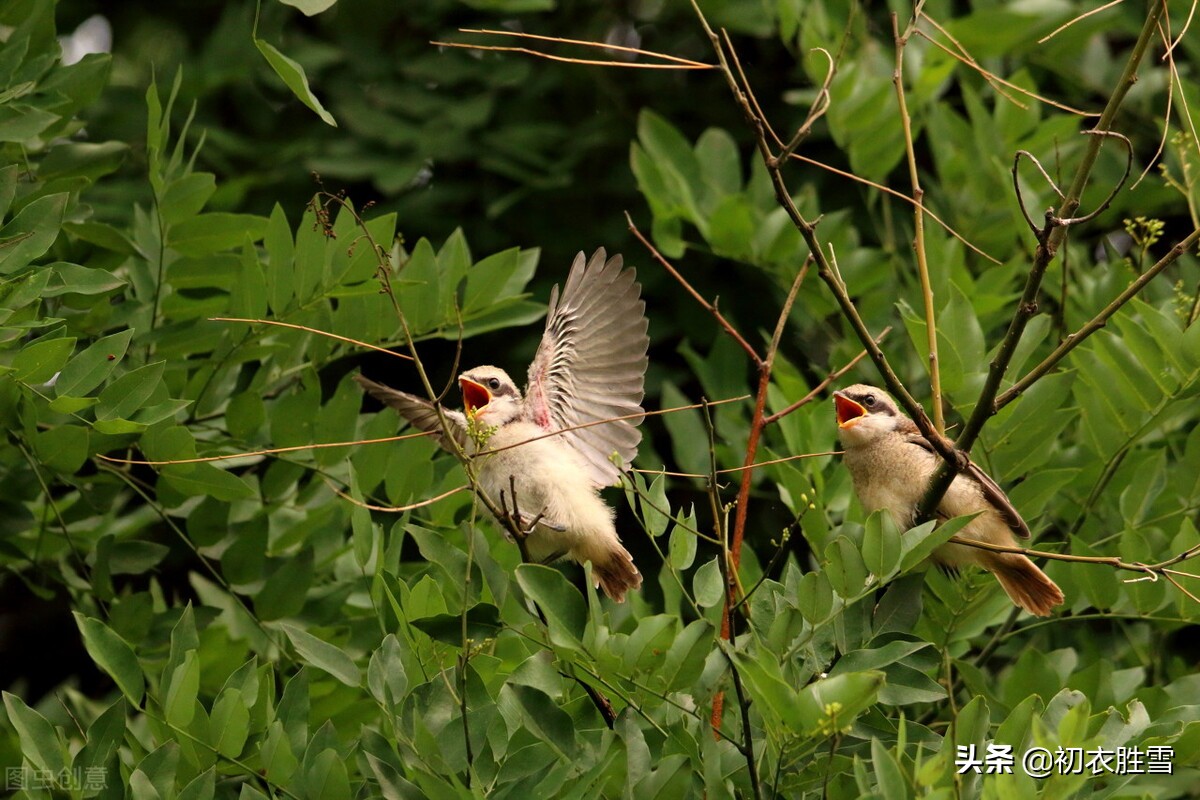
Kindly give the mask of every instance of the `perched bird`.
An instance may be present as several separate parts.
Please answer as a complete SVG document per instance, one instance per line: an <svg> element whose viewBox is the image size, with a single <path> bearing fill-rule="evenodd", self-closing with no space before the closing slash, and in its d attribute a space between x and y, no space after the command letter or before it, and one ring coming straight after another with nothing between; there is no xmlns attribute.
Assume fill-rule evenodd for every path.
<svg viewBox="0 0 1200 800"><path fill-rule="evenodd" d="M452 433L466 454L476 460L479 486L493 502L512 512L514 488L522 528L535 522L524 543L531 560L547 563L565 556L579 563L591 560L596 583L613 600L623 602L627 590L640 588L643 579L616 533L613 510L599 497L599 488L619 483L621 472L630 466L641 439L642 404L649 338L645 307L634 269L624 269L620 254L608 260L602 247L586 260L582 251L575 259L560 296L558 285L552 291L544 333L530 370L524 395L504 370L490 365L464 371L458 378L466 412L442 409ZM430 401L357 377L357 381L374 397L392 407L419 429L442 432L437 409Z"/></svg>
<svg viewBox="0 0 1200 800"><path fill-rule="evenodd" d="M900 412L892 398L879 388L859 384L834 393L839 438L844 448L844 460L851 473L855 492L866 511L887 510L902 531L913 526L916 507L941 458L911 419ZM969 463L954 479L935 511L940 520L982 512L958 533L959 537L998 545L1017 546L1015 537L1029 538L1029 529L998 485L977 466ZM991 551L948 542L934 550L933 559L942 566L953 570L965 564L977 565L993 573L1014 604L1037 616L1045 616L1065 599L1059 587L1024 555Z"/></svg>

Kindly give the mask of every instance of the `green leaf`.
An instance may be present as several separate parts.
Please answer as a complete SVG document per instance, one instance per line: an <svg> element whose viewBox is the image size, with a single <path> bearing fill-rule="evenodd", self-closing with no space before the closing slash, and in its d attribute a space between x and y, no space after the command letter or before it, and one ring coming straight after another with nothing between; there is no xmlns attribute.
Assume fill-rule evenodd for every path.
<svg viewBox="0 0 1200 800"><path fill-rule="evenodd" d="M717 195L730 195L738 193L742 186L742 170L737 141L726 131L719 128L709 128L701 134L694 149L706 186Z"/></svg>
<svg viewBox="0 0 1200 800"><path fill-rule="evenodd" d="M128 419L149 400L161 383L166 361L159 361L136 369L120 377L111 383L101 392L96 409L96 420Z"/></svg>
<svg viewBox="0 0 1200 800"><path fill-rule="evenodd" d="M0 274L8 274L23 268L47 252L59 235L69 195L65 193L57 193L36 199L24 208L0 230Z"/></svg>
<svg viewBox="0 0 1200 800"><path fill-rule="evenodd" d="M502 626L499 609L490 603L480 603L471 607L466 614L466 637L477 643L496 637ZM463 644L463 614L440 614L433 616L410 620L413 626L421 630L431 637L448 644L460 646Z"/></svg>
<svg viewBox="0 0 1200 800"><path fill-rule="evenodd" d="M124 697L119 697L114 703L96 718L87 731L87 744L76 754L73 764L75 770L101 769L124 740L126 729L126 715L128 711L128 704Z"/></svg>
<svg viewBox="0 0 1200 800"><path fill-rule="evenodd" d="M47 381L62 368L73 351L76 340L73 336L46 340L39 340L25 346L13 359L11 365L13 371L12 376L15 380L30 384L40 384Z"/></svg>
<svg viewBox="0 0 1200 800"><path fill-rule="evenodd" d="M216 781L216 769L210 768L196 777L185 786L177 796L177 800L211 800L215 797Z"/></svg>
<svg viewBox="0 0 1200 800"><path fill-rule="evenodd" d="M703 671L706 656L712 649L713 638L716 632L711 624L705 620L693 620L679 634L674 637L668 650L662 660L661 668L656 669L655 674L669 691L690 691Z"/></svg>
<svg viewBox="0 0 1200 800"><path fill-rule="evenodd" d="M169 184L159 204L159 211L165 224L172 225L182 222L198 214L216 190L215 176L209 173L193 173L179 178Z"/></svg>
<svg viewBox="0 0 1200 800"><path fill-rule="evenodd" d="M870 572L880 578L890 575L899 565L902 547L901 534L894 524L890 514L884 513L870 515L866 524L862 548L863 561Z"/></svg>
<svg viewBox="0 0 1200 800"><path fill-rule="evenodd" d="M133 649L125 641L102 622L93 618L86 617L77 612L73 612L76 623L82 635L85 647L89 654L99 667L111 676L128 699L135 705L140 706L144 691L144 676Z"/></svg>
<svg viewBox="0 0 1200 800"><path fill-rule="evenodd" d="M236 758L241 754L249 735L250 712L241 693L234 689L224 689L214 704L210 719L212 736L211 743L220 754L229 758Z"/></svg>
<svg viewBox="0 0 1200 800"><path fill-rule="evenodd" d="M504 687L504 692L511 692L521 712L521 716L526 728L537 737L548 744L561 756L569 758L576 745L576 725L570 716L544 693L534 688L527 686L509 684Z"/></svg>
<svg viewBox="0 0 1200 800"><path fill-rule="evenodd" d="M268 257L268 267L265 273L270 308L277 316L282 314L291 303L295 290L293 272L295 253L295 243L291 229L281 205L276 204L272 211L264 238L264 244Z"/></svg>
<svg viewBox="0 0 1200 800"><path fill-rule="evenodd" d="M709 218L708 239L715 254L744 261L752 261L754 255L752 246L758 222L748 199L740 195L732 195L723 199Z"/></svg>
<svg viewBox="0 0 1200 800"><path fill-rule="evenodd" d="M876 702L879 692L885 681L885 674L876 670L844 674L815 681L803 689L799 695L799 709L804 731L826 735L838 731L847 731L858 716Z"/></svg>
<svg viewBox="0 0 1200 800"><path fill-rule="evenodd" d="M924 673L915 668L902 663L894 663L884 668L886 682L879 694L879 702L891 705L938 702L943 701L946 697L945 687L935 681Z"/></svg>
<svg viewBox="0 0 1200 800"><path fill-rule="evenodd" d="M304 661L326 672L348 686L359 687L362 679L361 672L352 659L339 648L303 630L283 623L282 628Z"/></svg>
<svg viewBox="0 0 1200 800"><path fill-rule="evenodd" d="M322 800L350 800L352 796L346 766L336 749L328 748L321 752L306 771L304 782L306 789L305 796Z"/></svg>
<svg viewBox="0 0 1200 800"><path fill-rule="evenodd" d="M253 244L248 241L243 245L238 280L231 293L230 310L232 314L244 318L255 319L265 317L268 309L268 287L264 273Z"/></svg>
<svg viewBox="0 0 1200 800"><path fill-rule="evenodd" d="M954 518L935 527L935 521L931 521L906 531L901 538L903 554L901 560L901 571L907 571L917 566L938 547L948 541L951 536L956 535L979 514L972 514Z"/></svg>
<svg viewBox="0 0 1200 800"><path fill-rule="evenodd" d="M245 481L232 473L208 463L196 463L182 467L186 472L178 471L182 468L169 465L164 468L162 480L184 495L200 497L210 496L223 501L230 501L255 498L258 494Z"/></svg>
<svg viewBox="0 0 1200 800"><path fill-rule="evenodd" d="M48 405L51 409L62 414L73 414L97 404L97 398L92 397L84 398L65 396L52 399Z"/></svg>
<svg viewBox="0 0 1200 800"><path fill-rule="evenodd" d="M300 64L283 54L273 46L263 40L254 38L255 44L272 68L297 98L317 114L328 125L337 127L337 123L333 117L323 106L311 91L306 74Z"/></svg>
<svg viewBox="0 0 1200 800"><path fill-rule="evenodd" d="M170 228L168 244L183 255L201 255L240 248L247 239L256 242L262 239L267 229L268 219L256 215L218 212L195 215Z"/></svg>
<svg viewBox="0 0 1200 800"><path fill-rule="evenodd" d="M582 649L582 639L587 621L587 610L583 598L558 570L546 566L534 564L520 564L516 573L518 583L526 594L536 602L546 617L551 641L558 646L573 650Z"/></svg>
<svg viewBox="0 0 1200 800"><path fill-rule="evenodd" d="M191 722L195 713L200 677L200 666L196 650L189 650L185 655L183 663L174 670L166 697L163 703L165 717L168 723L179 728L186 728Z"/></svg>
<svg viewBox="0 0 1200 800"><path fill-rule="evenodd" d="M58 121L58 116L42 109L22 103L12 103L0 107L0 142L9 142L18 143L37 137L51 125Z"/></svg>
<svg viewBox="0 0 1200 800"><path fill-rule="evenodd" d="M801 613L809 623L816 624L827 619L833 608L834 598L834 592L827 575L823 572L811 572L804 574L800 581L796 599Z"/></svg>
<svg viewBox="0 0 1200 800"><path fill-rule="evenodd" d="M48 266L50 276L42 293L44 297L53 297L65 295L80 295L89 296L106 294L117 290L126 285L126 281L99 267L88 267L66 262L56 262Z"/></svg>
<svg viewBox="0 0 1200 800"><path fill-rule="evenodd" d="M295 772L299 764L291 748L283 723L277 720L270 725L265 739L261 746L261 760L268 778L278 783L287 782Z"/></svg>
<svg viewBox="0 0 1200 800"><path fill-rule="evenodd" d="M824 553L826 562L822 571L826 574L832 587L842 598L849 599L860 596L867 588L867 569L859 552L852 541L846 536L837 536L826 548Z"/></svg>
<svg viewBox="0 0 1200 800"><path fill-rule="evenodd" d="M149 425L128 420L120 419L113 419L111 420L99 420L94 423L93 427L96 432L107 435L113 436L143 432Z"/></svg>
<svg viewBox="0 0 1200 800"><path fill-rule="evenodd" d="M704 608L716 606L724 600L725 592L719 563L716 557L701 566L696 572L693 578L693 591L697 604Z"/></svg>
<svg viewBox="0 0 1200 800"><path fill-rule="evenodd" d="M506 297L503 290L516 272L521 263L520 248L511 248L486 257L468 269L463 312L466 317Z"/></svg>
<svg viewBox="0 0 1200 800"><path fill-rule="evenodd" d="M283 4L295 7L307 16L314 16L332 7L338 0L280 0Z"/></svg>
<svg viewBox="0 0 1200 800"><path fill-rule="evenodd" d="M398 639L395 635L389 633L384 639L378 649L371 656L368 667L367 684L370 691L377 701L383 704L397 704L407 696L409 684Z"/></svg>
<svg viewBox="0 0 1200 800"><path fill-rule="evenodd" d="M924 648L932 646L930 642L920 641L915 642L907 641L895 641L878 648L866 650L856 650L846 654L830 671L831 676L851 672L878 669L900 660Z"/></svg>
<svg viewBox="0 0 1200 800"><path fill-rule="evenodd" d="M111 574L122 574L141 575L151 570L157 565L170 553L170 549L164 545L148 541L130 540L113 543L109 556L109 569Z"/></svg>
<svg viewBox="0 0 1200 800"><path fill-rule="evenodd" d="M878 738L873 737L871 743L871 759L873 770L881 792L883 800L907 800L910 796L909 788L899 764L895 756Z"/></svg>
<svg viewBox="0 0 1200 800"><path fill-rule="evenodd" d="M65 396L82 397L105 381L124 357L133 334L133 329L127 329L97 340L71 359L62 370L54 387L56 396L60 397Z"/></svg>
<svg viewBox="0 0 1200 800"><path fill-rule="evenodd" d="M87 429L79 425L62 424L57 427L38 432L33 441L34 449L40 461L55 470L65 474L72 474L81 467L88 454L89 435Z"/></svg>
<svg viewBox="0 0 1200 800"><path fill-rule="evenodd" d="M133 255L136 251L135 246L124 232L109 224L92 221L86 222L64 222L63 230L81 240L121 255Z"/></svg>
<svg viewBox="0 0 1200 800"><path fill-rule="evenodd" d="M665 476L660 474L655 477L639 504L641 508L643 520L648 533L655 538L662 535L666 530L670 512L670 506L666 495Z"/></svg>
<svg viewBox="0 0 1200 800"><path fill-rule="evenodd" d="M255 596L255 608L260 618L266 622L297 614L304 606L313 578L313 554L311 548L306 548L299 553L289 558L267 578L265 585Z"/></svg>
<svg viewBox="0 0 1200 800"><path fill-rule="evenodd" d="M690 567L694 561L698 545L696 534L677 524L673 527L669 541L669 562L671 567L680 572Z"/></svg>
<svg viewBox="0 0 1200 800"><path fill-rule="evenodd" d="M0 167L0 220L7 216L12 203L15 197L20 165L13 163Z"/></svg>
<svg viewBox="0 0 1200 800"><path fill-rule="evenodd" d="M665 119L647 108L643 108L638 119L638 138L648 154L653 158L661 174L665 190L662 200L670 204L675 212L683 216L698 227L705 234L707 230L707 217L700 211L699 198L702 192L699 162L686 138Z"/></svg>
<svg viewBox="0 0 1200 800"><path fill-rule="evenodd" d="M39 713L25 704L18 696L3 691L3 699L8 719L16 730L20 739L22 753L36 769L56 775L65 768L66 761L65 754L66 749L56 729Z"/></svg>

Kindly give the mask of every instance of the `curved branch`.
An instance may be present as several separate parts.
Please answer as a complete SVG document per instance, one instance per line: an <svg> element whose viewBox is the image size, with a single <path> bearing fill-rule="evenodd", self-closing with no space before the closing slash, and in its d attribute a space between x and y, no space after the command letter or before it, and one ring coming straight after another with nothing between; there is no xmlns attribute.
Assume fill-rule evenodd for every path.
<svg viewBox="0 0 1200 800"><path fill-rule="evenodd" d="M1128 137L1114 131L1094 130L1081 132L1085 135L1092 135L1104 137L1113 137L1124 143L1127 153L1127 160L1123 175L1114 187L1108 196L1095 210L1081 217L1063 219L1057 218L1053 220L1056 225L1067 226L1087 222L1093 219L1108 208L1128 179L1131 171L1133 159L1133 152L1132 145Z"/></svg>
<svg viewBox="0 0 1200 800"><path fill-rule="evenodd" d="M1029 159L1061 200L1065 199L1063 192L1048 174L1038 159L1027 151L1018 149L1015 154L1011 173L1015 195L1021 212L1032 233L1036 236L1040 236L1043 229L1036 224L1028 212L1020 185L1019 176L1019 164L1023 156Z"/></svg>

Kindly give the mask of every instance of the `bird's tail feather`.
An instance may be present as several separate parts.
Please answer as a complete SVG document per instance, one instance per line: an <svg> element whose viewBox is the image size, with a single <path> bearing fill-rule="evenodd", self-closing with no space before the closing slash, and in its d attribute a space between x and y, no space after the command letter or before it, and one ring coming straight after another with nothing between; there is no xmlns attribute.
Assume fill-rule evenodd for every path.
<svg viewBox="0 0 1200 800"><path fill-rule="evenodd" d="M995 553L986 566L995 576L1014 604L1036 616L1048 616L1053 608L1064 601L1064 596L1060 588L1028 558L1022 555Z"/></svg>
<svg viewBox="0 0 1200 800"><path fill-rule="evenodd" d="M607 559L593 560L593 576L597 584L607 596L616 602L623 602L627 591L639 589L642 584L642 577L633 562L631 554L618 544L609 554Z"/></svg>

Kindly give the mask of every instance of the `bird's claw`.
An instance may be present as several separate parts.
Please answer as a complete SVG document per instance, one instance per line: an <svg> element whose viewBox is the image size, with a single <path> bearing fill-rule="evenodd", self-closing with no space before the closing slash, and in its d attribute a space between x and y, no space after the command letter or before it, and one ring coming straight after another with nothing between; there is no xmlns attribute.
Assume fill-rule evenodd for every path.
<svg viewBox="0 0 1200 800"><path fill-rule="evenodd" d="M521 529L528 534L535 526L540 525L551 530L558 532L563 532L567 530L565 524L546 519L541 513L535 516L523 512L519 512L519 522Z"/></svg>

